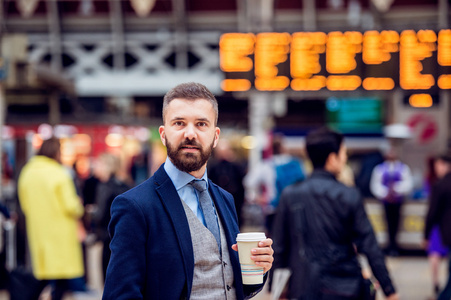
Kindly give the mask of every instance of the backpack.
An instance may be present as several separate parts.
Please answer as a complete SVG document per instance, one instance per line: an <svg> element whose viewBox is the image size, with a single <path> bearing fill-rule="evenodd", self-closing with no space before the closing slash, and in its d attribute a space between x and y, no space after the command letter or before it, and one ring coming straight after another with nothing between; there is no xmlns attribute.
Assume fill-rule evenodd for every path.
<svg viewBox="0 0 451 300"><path fill-rule="evenodd" d="M299 182L305 179L305 176L299 161L295 159L291 159L287 162L282 164L276 165L275 166L276 180L275 184L276 190L276 194L275 198L271 202L272 207L277 207L279 203L281 193L286 187L297 182Z"/></svg>

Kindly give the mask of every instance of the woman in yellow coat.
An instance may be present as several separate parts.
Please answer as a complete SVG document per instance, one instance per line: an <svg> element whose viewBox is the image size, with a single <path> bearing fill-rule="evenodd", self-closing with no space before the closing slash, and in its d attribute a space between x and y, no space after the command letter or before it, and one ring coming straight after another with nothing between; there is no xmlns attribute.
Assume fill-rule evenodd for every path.
<svg viewBox="0 0 451 300"><path fill-rule="evenodd" d="M83 214L83 206L76 192L73 181L67 169L60 164L60 144L58 139L53 138L44 141L38 153L23 168L18 181L18 193L20 204L25 216L28 240L34 276L45 283L50 280L55 282L51 300L61 299L67 287L67 279L82 277L84 273L81 243L78 238L78 228L79 220Z"/></svg>

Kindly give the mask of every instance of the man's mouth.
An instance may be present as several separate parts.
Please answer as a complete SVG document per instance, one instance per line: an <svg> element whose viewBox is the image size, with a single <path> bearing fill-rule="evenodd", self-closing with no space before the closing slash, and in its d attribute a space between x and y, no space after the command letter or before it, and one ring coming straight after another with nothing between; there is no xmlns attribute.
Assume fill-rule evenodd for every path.
<svg viewBox="0 0 451 300"><path fill-rule="evenodd" d="M198 147L194 146L184 145L186 146L182 146L181 149L191 151L196 151L200 150Z"/></svg>

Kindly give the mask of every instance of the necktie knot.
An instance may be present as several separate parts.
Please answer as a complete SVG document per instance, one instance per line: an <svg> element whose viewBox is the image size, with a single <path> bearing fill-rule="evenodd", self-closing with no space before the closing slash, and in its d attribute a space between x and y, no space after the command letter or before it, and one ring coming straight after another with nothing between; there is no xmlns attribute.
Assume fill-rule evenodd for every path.
<svg viewBox="0 0 451 300"><path fill-rule="evenodd" d="M192 183L191 184L197 191L202 192L206 190L207 188L207 184L205 180L194 180L190 182Z"/></svg>

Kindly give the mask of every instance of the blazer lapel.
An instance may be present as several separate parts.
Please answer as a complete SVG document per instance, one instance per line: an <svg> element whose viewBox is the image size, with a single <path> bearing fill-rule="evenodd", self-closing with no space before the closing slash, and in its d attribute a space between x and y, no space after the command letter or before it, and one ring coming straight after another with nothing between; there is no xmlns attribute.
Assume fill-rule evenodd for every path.
<svg viewBox="0 0 451 300"><path fill-rule="evenodd" d="M220 191L218 187L209 180L209 190L215 204L219 217L223 223L223 226L228 245L227 246L229 251L230 258L232 265L234 276L236 284L237 290L236 289L238 299L244 299L244 296L242 288L242 283L241 270L238 257L238 253L231 248L231 244L232 245L236 243L236 236L239 232L238 225L233 211L230 211L235 207L228 207L223 195Z"/></svg>
<svg viewBox="0 0 451 300"><path fill-rule="evenodd" d="M192 241L188 221L179 196L172 182L167 174L164 170L163 164L155 174L155 181L158 186L156 190L160 197L162 203L165 208L174 227L181 252L183 257L185 273L187 278L188 288L188 295L190 295L192 285L194 268L194 257Z"/></svg>
<svg viewBox="0 0 451 300"><path fill-rule="evenodd" d="M217 186L210 181L209 182L209 190L214 202L219 216L223 224L228 243L230 245L234 244L236 236L233 236L238 232L238 227L235 221L233 213L227 208L226 201L223 197ZM235 227L237 232L232 232Z"/></svg>

